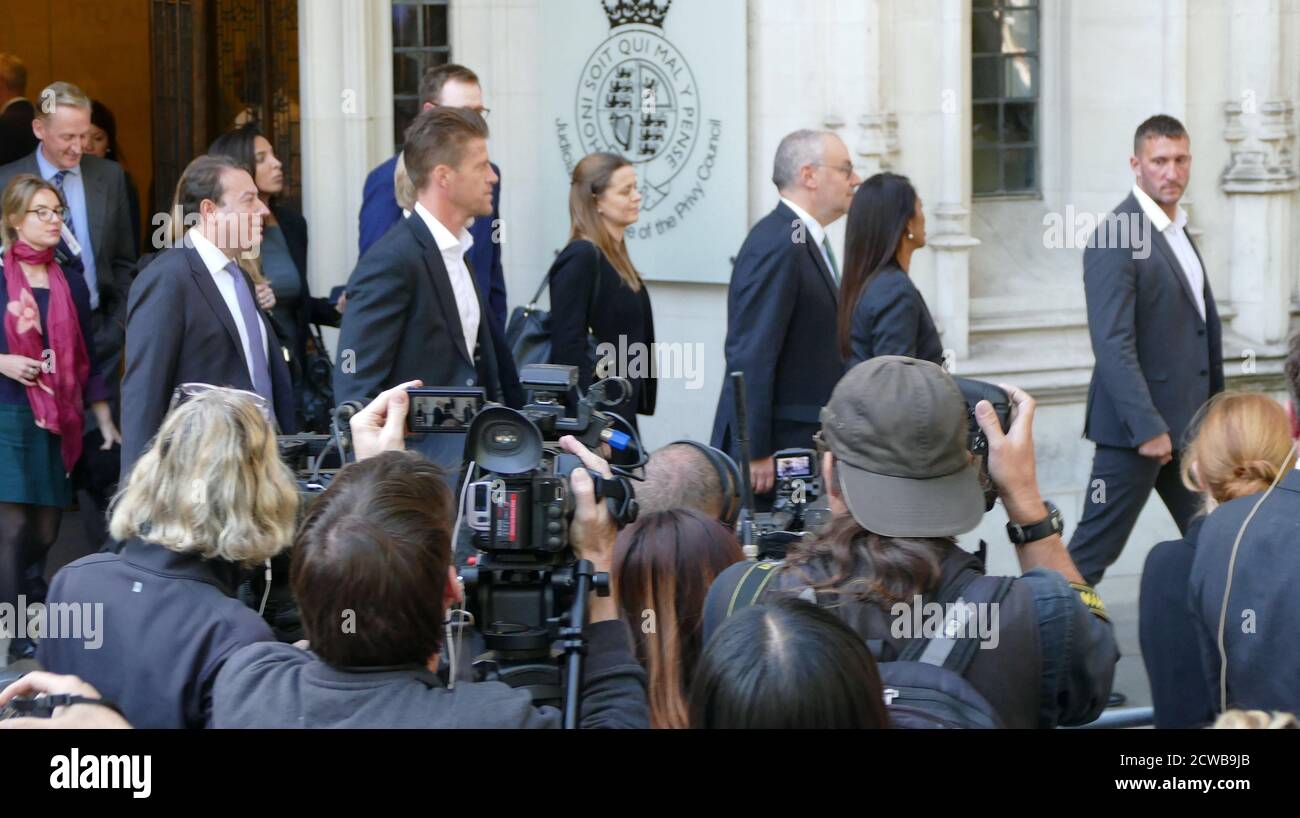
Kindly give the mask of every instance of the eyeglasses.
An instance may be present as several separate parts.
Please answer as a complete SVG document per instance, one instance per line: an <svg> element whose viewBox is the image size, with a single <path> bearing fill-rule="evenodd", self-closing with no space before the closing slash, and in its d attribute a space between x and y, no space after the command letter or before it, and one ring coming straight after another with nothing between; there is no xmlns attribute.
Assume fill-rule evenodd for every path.
<svg viewBox="0 0 1300 818"><path fill-rule="evenodd" d="M272 426L276 425L271 405L262 395L249 391L227 387L223 387L202 383L184 383L174 389L168 409L169 413L180 405L201 395L210 392L222 392L245 399L251 402Z"/></svg>
<svg viewBox="0 0 1300 818"><path fill-rule="evenodd" d="M814 166L825 167L838 171L844 174L846 178L850 178L852 176L854 169L854 164L850 161L841 165L832 165L821 162L812 163Z"/></svg>
<svg viewBox="0 0 1300 818"><path fill-rule="evenodd" d="M44 223L49 223L53 221L56 215L61 222L67 222L70 217L70 211L65 205L54 209L42 206L25 211L25 213L35 213L40 221Z"/></svg>

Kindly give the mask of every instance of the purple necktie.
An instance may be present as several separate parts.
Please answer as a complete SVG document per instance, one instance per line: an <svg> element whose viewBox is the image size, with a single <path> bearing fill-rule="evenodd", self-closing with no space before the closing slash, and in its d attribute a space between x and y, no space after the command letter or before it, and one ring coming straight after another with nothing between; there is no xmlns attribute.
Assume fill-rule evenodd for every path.
<svg viewBox="0 0 1300 818"><path fill-rule="evenodd" d="M225 269L232 275L240 311L249 338L254 391L274 405L269 367L262 338L260 316L248 283L239 267L232 260Z"/></svg>

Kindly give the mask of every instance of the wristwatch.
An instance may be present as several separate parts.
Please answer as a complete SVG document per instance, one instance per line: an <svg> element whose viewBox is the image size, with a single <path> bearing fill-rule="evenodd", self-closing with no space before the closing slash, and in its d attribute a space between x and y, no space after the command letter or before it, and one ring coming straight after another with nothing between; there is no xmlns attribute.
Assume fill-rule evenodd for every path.
<svg viewBox="0 0 1300 818"><path fill-rule="evenodd" d="M1045 538L1054 534L1062 534L1064 526L1062 514L1056 505L1049 500L1043 500L1048 512L1047 517L1035 523L1028 525L1021 525L1014 522L1008 522L1006 526L1009 538L1014 544L1019 545Z"/></svg>

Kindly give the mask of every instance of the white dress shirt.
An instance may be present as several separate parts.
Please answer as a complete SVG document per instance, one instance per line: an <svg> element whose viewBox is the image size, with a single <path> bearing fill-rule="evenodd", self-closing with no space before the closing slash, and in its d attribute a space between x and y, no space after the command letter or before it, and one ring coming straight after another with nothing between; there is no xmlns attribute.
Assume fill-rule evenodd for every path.
<svg viewBox="0 0 1300 818"><path fill-rule="evenodd" d="M826 234L825 228L814 218L799 206L785 197L780 197L780 201L792 210L806 226L809 234L819 250L832 277L836 277L835 266L831 261L827 253L825 244Z"/></svg>
<svg viewBox="0 0 1300 818"><path fill-rule="evenodd" d="M436 218L421 204L417 202L414 209L430 230L440 251L450 279L464 336L466 347L472 360L475 352L481 316L477 290L464 259L464 255L473 246L473 239L467 228L462 226L459 236L454 234Z"/></svg>
<svg viewBox="0 0 1300 818"><path fill-rule="evenodd" d="M1133 194L1155 230L1161 233L1169 243L1194 296L1196 305L1203 320L1206 316L1204 289L1205 274L1199 259L1185 231L1188 216L1183 208L1177 207L1175 219L1171 220L1161 207L1139 187L1135 184L1133 188Z"/></svg>
<svg viewBox="0 0 1300 818"><path fill-rule="evenodd" d="M232 260L211 242L196 228L191 228L187 234L194 248L199 254L228 308L236 326L249 372L250 383L255 383L250 342L250 330L245 324L239 305L233 275L227 266ZM253 329L267 355L268 365L270 360L268 345L260 320ZM256 295L254 291L253 296L256 305Z"/></svg>

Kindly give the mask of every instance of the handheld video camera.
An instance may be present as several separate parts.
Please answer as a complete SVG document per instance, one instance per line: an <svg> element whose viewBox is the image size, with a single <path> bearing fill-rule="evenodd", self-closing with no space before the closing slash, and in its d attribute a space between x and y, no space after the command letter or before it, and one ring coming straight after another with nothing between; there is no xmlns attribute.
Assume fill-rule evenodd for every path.
<svg viewBox="0 0 1300 818"><path fill-rule="evenodd" d="M466 605L478 625L488 652L473 664L481 677L528 689L537 703L558 704L561 694L560 674L552 650L559 639L570 664L564 692L566 723L575 718L581 665L581 636L587 592L594 588L602 596L609 594L608 574L595 573L590 561L574 559L569 532L575 509L569 478L582 461L559 448L559 438L570 434L593 451L604 442L619 451L640 443L614 426L615 418L596 407L620 404L630 385L616 377L595 383L580 399L574 417L567 416L563 399L577 384L577 367L533 364L522 368L520 382L535 398L520 411L489 404L474 416L465 441L465 460L471 465L463 510L479 555L475 564L459 568L466 592ZM619 528L635 520L638 509L633 488L626 476L605 477L589 470L597 501L604 501Z"/></svg>

